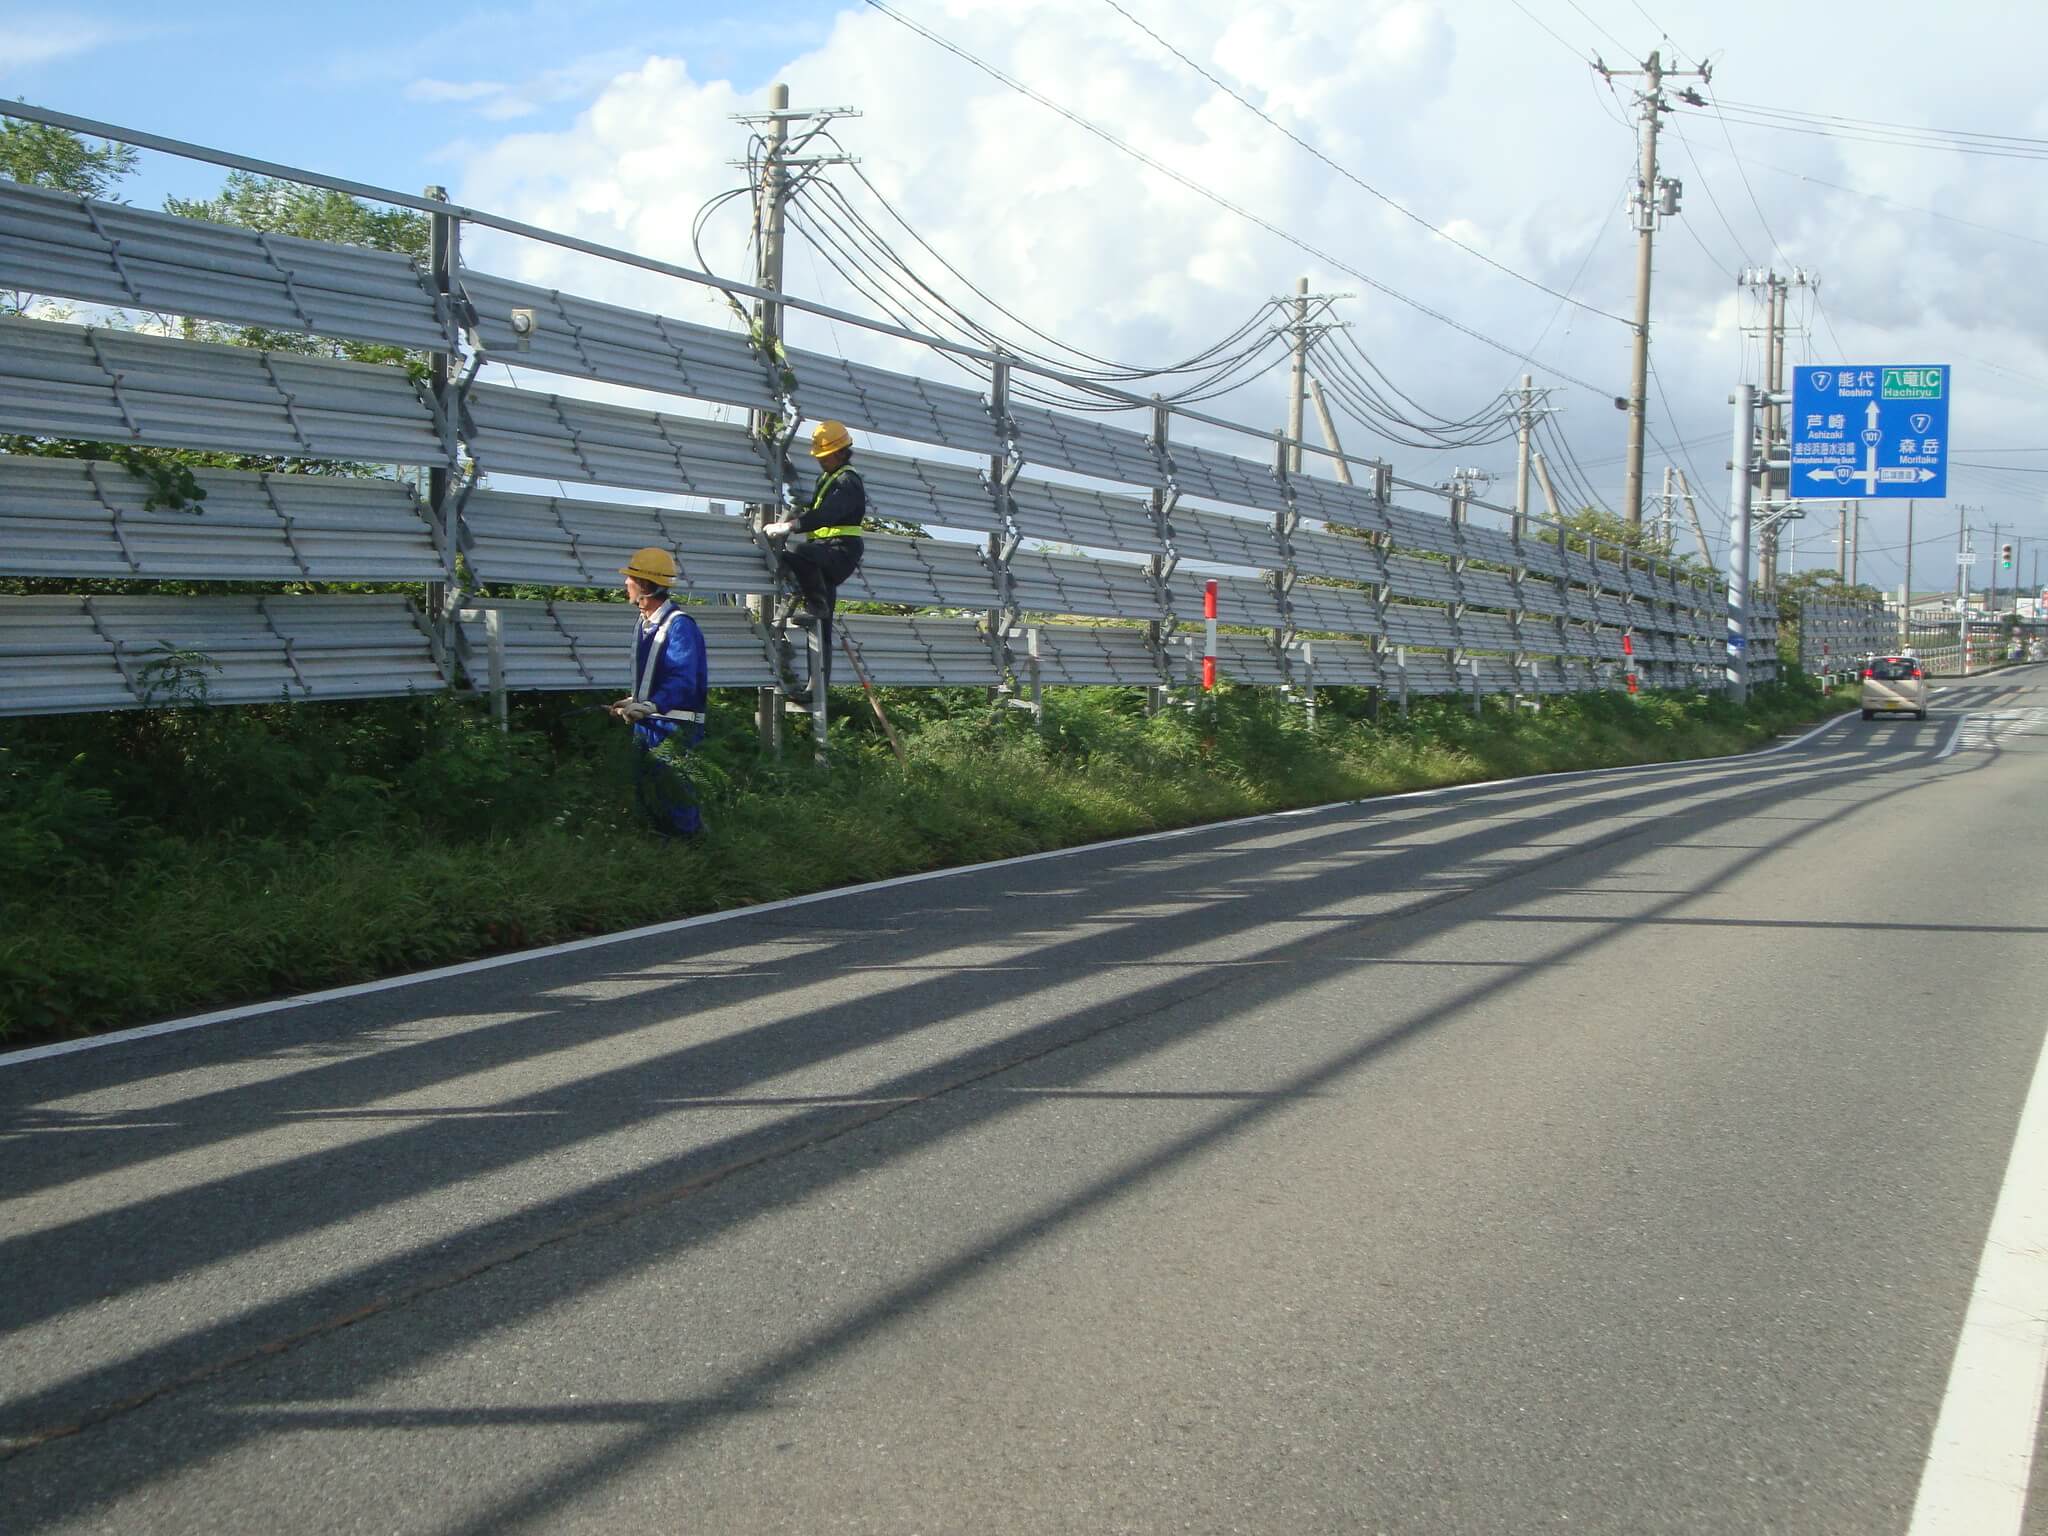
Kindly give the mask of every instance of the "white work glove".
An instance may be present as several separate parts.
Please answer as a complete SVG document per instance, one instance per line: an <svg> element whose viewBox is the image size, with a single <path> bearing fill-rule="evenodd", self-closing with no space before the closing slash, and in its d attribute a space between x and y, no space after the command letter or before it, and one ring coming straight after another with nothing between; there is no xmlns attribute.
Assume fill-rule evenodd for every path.
<svg viewBox="0 0 2048 1536"><path fill-rule="evenodd" d="M797 530L798 525L795 520L785 520L765 525L762 530L765 535L771 537L785 537Z"/></svg>
<svg viewBox="0 0 2048 1536"><path fill-rule="evenodd" d="M620 717L628 723L637 724L657 714L656 706L651 701L633 698L623 701L617 708Z"/></svg>

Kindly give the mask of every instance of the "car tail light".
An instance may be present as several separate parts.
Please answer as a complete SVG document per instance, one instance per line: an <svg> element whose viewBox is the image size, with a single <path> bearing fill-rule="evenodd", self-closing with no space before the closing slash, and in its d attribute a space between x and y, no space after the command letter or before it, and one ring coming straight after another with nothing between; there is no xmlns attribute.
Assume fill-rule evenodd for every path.
<svg viewBox="0 0 2048 1536"><path fill-rule="evenodd" d="M1924 678L1924 673L1921 669L1917 668L1911 674L1914 679L1918 680Z"/></svg>
<svg viewBox="0 0 2048 1536"><path fill-rule="evenodd" d="M1867 668L1863 670L1862 675L1865 679L1870 679L1874 678L1874 670Z"/></svg>

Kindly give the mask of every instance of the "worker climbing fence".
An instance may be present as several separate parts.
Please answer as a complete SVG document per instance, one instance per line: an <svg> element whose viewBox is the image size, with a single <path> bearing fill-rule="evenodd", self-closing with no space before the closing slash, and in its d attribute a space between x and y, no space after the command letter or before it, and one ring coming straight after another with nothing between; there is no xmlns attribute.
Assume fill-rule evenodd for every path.
<svg viewBox="0 0 2048 1536"><path fill-rule="evenodd" d="M781 500L780 450L725 415L761 411L784 423L833 417L870 436L856 460L876 512L929 537L876 534L842 597L910 611L843 615L844 638L875 685L989 687L1028 704L1047 686L1199 687L1205 591L1214 582L1220 676L1309 698L1325 686L1382 688L1389 695L1540 695L1595 688L1717 686L1724 672L1725 597L1717 586L1663 560L1566 538L1556 526L1483 527L1508 511L1353 457L1362 485L1290 471L1279 434L1126 395L1143 428L1051 410L1020 397L1027 364L921 338L987 375L980 389L791 347L767 358L747 335L515 281L462 260L464 227L478 223L745 296L751 289L470 211L294 172L308 181L433 212L436 259L423 265L384 251L273 236L0 181L0 288L148 315L155 330L0 317L0 433L114 445L104 457L0 456L0 576L229 584L218 594L0 598L0 715L157 704L159 659L194 652L209 658L213 703L620 685L630 612L611 601L508 598L510 587L613 589L626 556L650 544L674 553L679 599L697 602L714 687L781 689L789 668L759 610L778 579L758 513ZM203 499L170 497L118 461L125 446L218 450L307 465L341 460L370 474L194 470ZM426 366L386 366L183 339L175 317L407 348ZM1775 674L1775 609L1752 601L1751 679ZM305 595L285 589L348 582L400 587L398 593ZM778 295L789 307L903 338L909 333ZM664 396L659 407L591 397L601 385ZM270 168L181 145L218 163ZM90 132L163 144L97 123Z"/></svg>

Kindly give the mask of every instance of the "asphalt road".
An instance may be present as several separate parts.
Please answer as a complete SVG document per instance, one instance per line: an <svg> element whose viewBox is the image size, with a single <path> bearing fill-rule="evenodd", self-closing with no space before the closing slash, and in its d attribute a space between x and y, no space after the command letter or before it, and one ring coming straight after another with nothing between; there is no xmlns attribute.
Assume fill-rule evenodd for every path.
<svg viewBox="0 0 2048 1536"><path fill-rule="evenodd" d="M1574 776L1318 811L876 888L564 954L0 1069L0 1527L9 1532L1047 1532L1905 1532L2045 1028L2048 667L1946 688L1927 722L1847 719L1802 744L1735 762ZM2041 1456L2024 1529L2048 1532Z"/></svg>

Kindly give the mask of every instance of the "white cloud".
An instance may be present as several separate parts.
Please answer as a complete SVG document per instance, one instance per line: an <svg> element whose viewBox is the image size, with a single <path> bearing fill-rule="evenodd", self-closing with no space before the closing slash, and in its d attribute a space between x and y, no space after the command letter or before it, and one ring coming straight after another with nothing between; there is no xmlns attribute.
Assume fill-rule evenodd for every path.
<svg viewBox="0 0 2048 1536"><path fill-rule="evenodd" d="M61 19L38 13L0 13L0 36L6 37L4 63L18 71L89 53L133 36L131 32L106 23L77 18Z"/></svg>
<svg viewBox="0 0 2048 1536"><path fill-rule="evenodd" d="M1511 347L1539 353L1538 380L1565 371L1597 387L1560 390L1564 426L1610 501L1617 490L1623 417L1604 398L1626 390L1627 325L1561 302L1537 283L1620 317L1631 311L1635 244L1618 207L1636 155L1627 82L1611 91L1519 12L1430 0L1302 0L1298 3L1126 0L1131 9L1215 75L1390 198L1534 281L1517 282L1418 226L1287 141L1096 0L924 0L917 18L1217 194L1339 258L1352 274L1320 261L1131 159L872 10L852 9L779 71L798 103L861 107L834 131L919 233L991 295L1061 339L1105 356L1157 362L1193 355L1304 273L1317 289L1350 290L1351 335L1414 398L1450 417L1470 413L1528 367L1370 286L1381 283ZM1816 184L1827 180L2044 240L2048 219L2020 161L1978 160L1729 126L1684 108L1665 139L1664 171L1687 182L1683 212L1658 235L1653 330L1656 363L1675 421L1652 388L1653 428L1668 443L1702 440L1692 456L1713 496L1724 495L1725 394L1745 365L1734 268L1755 262L1820 269L1823 302L1850 360L1948 360L1972 351L2026 375L2048 374L2048 300L2031 276L2039 248ZM762 108L758 85L697 78L687 58L595 55L522 83L429 84L485 115L585 93L590 104L569 127L475 146L463 173L465 200L688 265L690 220L704 200L735 185L744 136L729 114ZM1897 71L1895 30L1918 12L1874 3L1862 28L1843 31L1801 9L1669 0L1654 9L1689 48L1721 47L1715 87L1733 99L2026 132L2048 121L2026 74L2048 19L1950 17L1914 50L1918 96L1874 96L1854 83ZM498 263L609 298L701 318L717 304L645 274L486 244ZM2021 383L1960 367L1956 437L2038 439ZM826 173L936 286L1007 334L1020 330L965 293L838 168ZM794 338L957 378L939 359L798 316ZM792 242L788 287L842 307L871 310L800 240ZM745 266L745 199L715 220L706 257L736 276ZM1424 456L1396 449L1402 472L1433 479L1451 459L1507 466L1509 447ZM1272 378L1221 408L1263 427L1281 417L1281 385ZM1556 0L1529 1L1572 45L1617 49ZM1658 45L1621 7L1598 7L1629 40ZM1817 314L1815 356L1837 348Z"/></svg>
<svg viewBox="0 0 2048 1536"><path fill-rule="evenodd" d="M508 87L501 82L491 81L451 82L425 78L411 82L406 88L404 94L407 100L430 103L468 103L500 97L507 93Z"/></svg>

